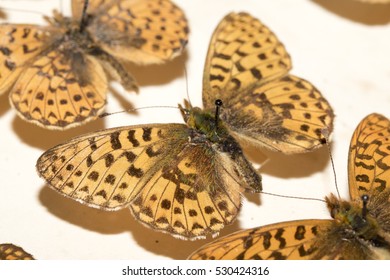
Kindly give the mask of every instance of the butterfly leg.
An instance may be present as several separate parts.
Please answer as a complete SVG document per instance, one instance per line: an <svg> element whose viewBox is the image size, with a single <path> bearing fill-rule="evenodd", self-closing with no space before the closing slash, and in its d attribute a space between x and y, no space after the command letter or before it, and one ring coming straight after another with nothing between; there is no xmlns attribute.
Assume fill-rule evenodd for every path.
<svg viewBox="0 0 390 280"><path fill-rule="evenodd" d="M125 89L129 91L133 91L138 92L138 86L134 78L124 67L118 60L108 53L100 49L94 49L93 51L93 55L97 56L101 61L106 62L105 64L106 68L109 72L111 75L120 80L120 82Z"/></svg>
<svg viewBox="0 0 390 280"><path fill-rule="evenodd" d="M247 184L250 187L245 187L245 191L259 193L262 189L262 180L261 176L256 170L250 162L245 158L243 154L236 157L237 170L242 178Z"/></svg>

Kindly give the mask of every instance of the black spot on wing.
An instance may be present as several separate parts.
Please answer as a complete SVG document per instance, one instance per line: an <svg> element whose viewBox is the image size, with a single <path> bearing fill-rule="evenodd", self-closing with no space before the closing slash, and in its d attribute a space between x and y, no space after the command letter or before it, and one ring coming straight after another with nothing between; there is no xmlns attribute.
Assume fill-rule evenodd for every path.
<svg viewBox="0 0 390 280"><path fill-rule="evenodd" d="M121 143L119 139L119 136L120 132L115 132L110 135L110 141L112 149L116 150L117 149L121 149L122 147Z"/></svg>

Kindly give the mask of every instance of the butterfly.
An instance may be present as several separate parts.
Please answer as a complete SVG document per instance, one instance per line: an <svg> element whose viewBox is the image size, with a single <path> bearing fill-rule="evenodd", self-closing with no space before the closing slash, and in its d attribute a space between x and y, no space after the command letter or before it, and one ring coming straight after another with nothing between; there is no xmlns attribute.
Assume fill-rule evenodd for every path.
<svg viewBox="0 0 390 280"><path fill-rule="evenodd" d="M147 124L107 129L75 138L48 150L37 160L37 171L53 189L66 196L93 207L114 211L128 206L137 220L153 229L165 232L179 238L194 240L210 234L215 237L224 226L233 222L241 208L241 191L258 192L262 190L261 177L245 156L238 141L247 141L257 145L286 153L308 152L321 146L320 130L326 127L332 128L333 116L331 107L318 91L307 81L287 74L291 64L286 50L273 33L257 19L246 13L231 13L221 20L212 37L205 65L203 84L203 102L205 109L193 107L187 102L180 109L186 124Z"/></svg>
<svg viewBox="0 0 390 280"><path fill-rule="evenodd" d="M168 0L146 0L142 1L122 0L72 0L73 17L66 17L55 11L53 18L45 17L50 26L40 26L28 24L0 24L0 95L9 91L10 102L21 118L45 128L63 130L94 120L104 110L108 85L108 76L117 78L126 90L137 91L138 87L134 78L124 67L122 61L127 61L139 64L148 64L163 63L174 58L183 52L188 36L188 25L182 10Z"/></svg>
<svg viewBox="0 0 390 280"><path fill-rule="evenodd" d="M357 127L353 135L350 146L348 163L349 177L349 189L351 201L341 200L332 194L325 199L333 220L301 220L278 223L237 232L205 245L192 254L188 259L310 259L390 259L390 152L390 121L383 116L375 113L363 119Z"/></svg>
<svg viewBox="0 0 390 280"><path fill-rule="evenodd" d="M7 243L3 244L0 244L0 260L34 260L33 256L30 254L26 252L20 247L13 244Z"/></svg>

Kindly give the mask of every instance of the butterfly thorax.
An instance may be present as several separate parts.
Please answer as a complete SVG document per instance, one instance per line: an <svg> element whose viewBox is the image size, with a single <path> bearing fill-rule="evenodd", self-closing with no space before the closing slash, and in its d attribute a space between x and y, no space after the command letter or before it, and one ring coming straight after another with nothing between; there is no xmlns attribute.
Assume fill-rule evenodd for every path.
<svg viewBox="0 0 390 280"><path fill-rule="evenodd" d="M204 110L198 107L192 107L194 108L185 109L181 108L182 110L184 119L190 129L190 139L191 143L201 145L206 144L220 151L224 152L228 152L232 154L242 154L241 148L235 140L229 133L227 129L219 118L216 119L214 114L210 111Z"/></svg>
<svg viewBox="0 0 390 280"><path fill-rule="evenodd" d="M224 162L226 169L232 169L232 171L240 177L239 180L242 180L242 188L251 192L258 192L262 190L261 178L251 164L246 159L239 144L229 132L224 124L212 110L204 110L200 108L187 106L185 109L180 106L183 117L189 128L189 143L204 148L207 153L217 153L221 156L220 160Z"/></svg>
<svg viewBox="0 0 390 280"><path fill-rule="evenodd" d="M97 44L93 40L89 33L81 25L80 21L70 17L66 17L59 13L54 10L54 14L53 18L46 17L46 19L50 25L57 28L62 31L54 36L53 40L64 49L76 51L81 49L87 51L88 49L97 48ZM84 24L88 25L88 21Z"/></svg>
<svg viewBox="0 0 390 280"><path fill-rule="evenodd" d="M196 131L200 134L204 136L208 141L215 143L220 141L221 139L227 137L228 133L226 129L219 119L217 120L218 124L217 124L214 116L209 112L201 109L196 106L188 111L188 114L185 120L188 126Z"/></svg>

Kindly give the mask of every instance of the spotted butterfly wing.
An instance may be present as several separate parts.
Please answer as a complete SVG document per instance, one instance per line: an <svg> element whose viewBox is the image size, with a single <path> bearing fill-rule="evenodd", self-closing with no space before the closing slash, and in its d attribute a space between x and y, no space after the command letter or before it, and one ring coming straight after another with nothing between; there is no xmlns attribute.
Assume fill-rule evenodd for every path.
<svg viewBox="0 0 390 280"><path fill-rule="evenodd" d="M187 42L188 32L188 25L184 14L181 9L169 0L163 0L159 1L153 0L89 0L88 13L92 14L92 18L88 26L89 33L102 46L104 50L113 55L127 61L131 61L140 64L162 63L175 57L182 53ZM73 9L74 13L79 14L82 9L82 5L84 1L77 0L73 0Z"/></svg>
<svg viewBox="0 0 390 280"><path fill-rule="evenodd" d="M32 260L34 259L32 255L26 252L20 247L13 244L7 243L3 243L5 244L0 244L0 260Z"/></svg>
<svg viewBox="0 0 390 280"><path fill-rule="evenodd" d="M104 109L106 102L107 80L103 69L99 62L93 57L85 55L82 52L78 53L67 53L62 52L57 49L45 49L38 55L34 57L34 61L30 60L21 65L18 70L11 74L16 79L10 93L10 103L16 110L19 116L26 120L49 129L62 129L74 127L96 118ZM20 27L16 30L20 32L31 32L36 34L36 28L26 28ZM13 40L10 33L9 40ZM9 79L6 83L10 83Z"/></svg>
<svg viewBox="0 0 390 280"><path fill-rule="evenodd" d="M380 234L378 234L380 241L378 246L373 248L376 254L383 258L390 258L390 161L390 120L381 114L374 113L369 115L360 122L354 133L351 141L349 157L349 189L352 200L359 201L364 196L368 197L367 207L369 215L375 219L375 221L379 226Z"/></svg>
<svg viewBox="0 0 390 280"><path fill-rule="evenodd" d="M221 113L221 118L227 125L234 136L239 139L244 139L256 145L287 153L294 153L305 152L321 146L321 130L325 128L332 132L333 112L328 103L311 83L302 79L288 74L291 67L290 57L283 45L271 31L258 20L246 13L231 13L225 17L217 27L210 44L204 72L203 85L203 103L206 108L211 108L215 99L221 99L224 103Z"/></svg>
<svg viewBox="0 0 390 280"><path fill-rule="evenodd" d="M353 135L350 148L349 161L349 174L350 194L352 199L360 199L361 196L366 194L370 196L389 191L390 169L390 121L385 117L379 114L371 114L362 120Z"/></svg>
<svg viewBox="0 0 390 280"><path fill-rule="evenodd" d="M108 129L72 139L45 152L37 161L37 170L53 189L66 196L93 207L109 210L116 210L129 206L136 218L147 226L183 239L197 239L209 234L215 235L226 225L231 223L236 217L241 205L240 193L245 188L255 187L261 188L260 181L252 182L248 179L247 170L243 169L243 162L251 169L249 164L241 154L235 154L236 161L232 160L228 152L222 152L207 141L194 128L181 124L155 124ZM236 145L233 139L228 139L226 144L222 143L221 149L230 149Z"/></svg>
<svg viewBox="0 0 390 280"><path fill-rule="evenodd" d="M314 241L319 231L323 230L323 228L329 226L330 220L304 220L300 221L285 222L252 229L244 230L231 234L205 245L190 255L188 259L197 260L220 260L224 259L235 260L271 260L294 259L309 259L314 250Z"/></svg>

